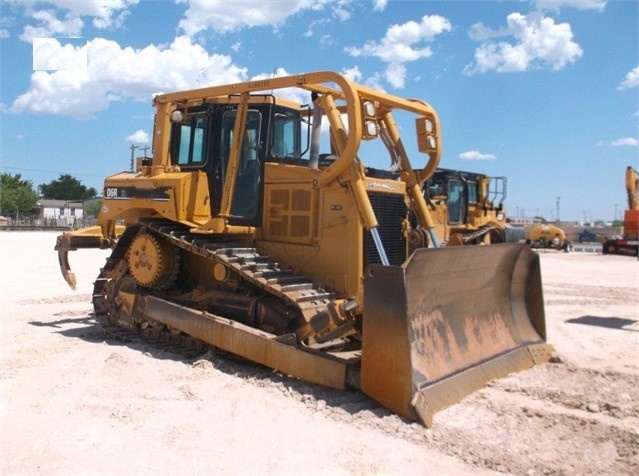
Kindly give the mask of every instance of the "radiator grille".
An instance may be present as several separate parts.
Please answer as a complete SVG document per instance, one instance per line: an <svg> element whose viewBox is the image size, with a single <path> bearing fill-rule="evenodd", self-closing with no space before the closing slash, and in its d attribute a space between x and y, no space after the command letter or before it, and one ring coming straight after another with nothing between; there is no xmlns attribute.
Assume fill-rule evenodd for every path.
<svg viewBox="0 0 639 476"><path fill-rule="evenodd" d="M403 195L380 193L376 193L370 192L369 197L379 225L378 231L388 259L391 265L401 265L406 259L406 240L402 234L402 221L407 215L407 209ZM365 266L372 264L381 264L381 260L370 232L366 231L364 238L364 260Z"/></svg>

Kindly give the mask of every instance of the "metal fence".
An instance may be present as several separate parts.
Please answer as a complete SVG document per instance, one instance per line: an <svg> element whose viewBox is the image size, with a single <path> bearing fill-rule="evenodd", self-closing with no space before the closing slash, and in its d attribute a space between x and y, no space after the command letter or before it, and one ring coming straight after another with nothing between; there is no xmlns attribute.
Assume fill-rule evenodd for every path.
<svg viewBox="0 0 639 476"><path fill-rule="evenodd" d="M77 229L96 225L97 221L97 217L88 217L80 218L72 217L50 218L44 218L36 216L21 216L18 218L6 217L6 224L4 221L0 222L0 228L16 230L23 229Z"/></svg>

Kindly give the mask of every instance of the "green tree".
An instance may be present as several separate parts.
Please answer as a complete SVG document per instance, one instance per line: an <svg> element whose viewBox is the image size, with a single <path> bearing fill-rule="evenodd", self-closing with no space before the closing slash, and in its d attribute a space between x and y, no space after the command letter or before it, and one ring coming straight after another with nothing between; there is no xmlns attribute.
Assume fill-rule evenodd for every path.
<svg viewBox="0 0 639 476"><path fill-rule="evenodd" d="M97 199L89 202L86 202L84 208L84 215L87 217L91 216L92 217L97 217L102 206L102 201L101 199Z"/></svg>
<svg viewBox="0 0 639 476"><path fill-rule="evenodd" d="M58 179L54 180L47 184L42 184L39 186L39 190L42 197L47 199L66 200L86 200L97 196L97 192L95 188L92 187L88 188L85 186L78 180L69 174L61 174Z"/></svg>
<svg viewBox="0 0 639 476"><path fill-rule="evenodd" d="M24 213L29 212L36 207L38 196L34 189L31 181L22 179L20 174L13 175L3 172L0 176L0 210L5 213Z"/></svg>

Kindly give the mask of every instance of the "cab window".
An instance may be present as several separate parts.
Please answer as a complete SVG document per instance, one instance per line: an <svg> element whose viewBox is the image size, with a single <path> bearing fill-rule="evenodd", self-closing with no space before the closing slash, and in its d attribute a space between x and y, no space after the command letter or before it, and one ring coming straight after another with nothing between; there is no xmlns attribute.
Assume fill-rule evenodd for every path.
<svg viewBox="0 0 639 476"><path fill-rule="evenodd" d="M300 125L299 117L295 115L279 112L274 115L273 128L273 137L269 156L275 160L287 157L294 157L298 158L300 155L300 146L299 141L300 133L299 129Z"/></svg>
<svg viewBox="0 0 639 476"><path fill-rule="evenodd" d="M261 179L261 163L259 159L259 154L261 145L260 136L262 117L259 111L249 110L247 114L246 124L242 139L242 143L231 209L231 215L249 219L255 217L258 212L259 194ZM223 166L226 171L231 148L233 143L233 137L235 121L237 115L235 110L225 112L222 122L221 154L223 158Z"/></svg>
<svg viewBox="0 0 639 476"><path fill-rule="evenodd" d="M476 181L469 181L467 182L468 192L468 203L471 204L476 204L478 201L479 194L478 189L478 185Z"/></svg>
<svg viewBox="0 0 639 476"><path fill-rule="evenodd" d="M199 114L191 114L186 123L174 124L174 138L172 163L183 166L192 165L200 165L206 161L206 149L209 119L207 114L203 113Z"/></svg>
<svg viewBox="0 0 639 476"><path fill-rule="evenodd" d="M463 219L463 186L460 180L453 179L448 182L448 218L450 224L454 224L461 223Z"/></svg>

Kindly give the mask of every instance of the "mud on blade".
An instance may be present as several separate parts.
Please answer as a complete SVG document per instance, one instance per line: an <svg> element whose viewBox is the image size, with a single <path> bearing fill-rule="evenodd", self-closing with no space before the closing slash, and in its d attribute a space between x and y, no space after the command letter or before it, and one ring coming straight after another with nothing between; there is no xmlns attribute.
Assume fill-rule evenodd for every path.
<svg viewBox="0 0 639 476"><path fill-rule="evenodd" d="M545 321L539 257L526 246L518 244L500 244L481 247L457 247L417 250L401 267L373 265L366 270L362 360L362 390L383 405L408 418L421 421L430 427L435 412L460 400L489 381L546 361L551 357L554 349L546 344Z"/></svg>

